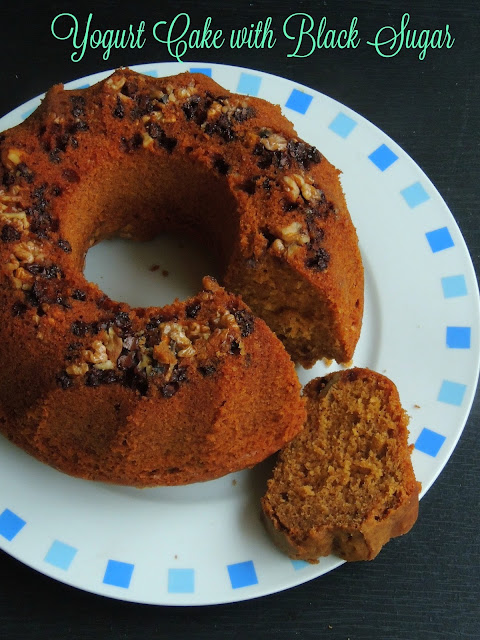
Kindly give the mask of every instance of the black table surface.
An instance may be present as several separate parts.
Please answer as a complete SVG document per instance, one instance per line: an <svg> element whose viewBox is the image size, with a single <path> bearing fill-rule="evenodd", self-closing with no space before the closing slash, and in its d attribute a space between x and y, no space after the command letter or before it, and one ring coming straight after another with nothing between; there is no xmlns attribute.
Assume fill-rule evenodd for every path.
<svg viewBox="0 0 480 640"><path fill-rule="evenodd" d="M193 27L202 27L206 17L211 15L213 27L228 31L271 16L279 38L273 48L232 50L228 47L189 51L185 60L234 64L276 74L321 91L357 111L393 138L423 169L444 197L464 236L477 272L480 267L479 201L480 129L480 6L477 0L427 0L404 4L387 0L296 2L276 1L227 3L185 0L176 3L112 2L0 2L0 116L52 85L118 66L171 60L166 47L149 36L142 48L112 51L108 60L102 60L103 50L88 48L80 62L71 62L72 43L54 39L49 26L58 13L74 13L81 26L92 12L92 29L123 28L144 19L147 31L159 20L171 21L178 13L189 13ZM191 635L195 638L262 638L395 639L480 638L479 561L480 511L478 505L480 443L476 430L480 417L478 394L456 450L435 483L421 502L418 522L408 535L390 542L373 562L345 564L328 574L293 589L259 599L226 605L185 608L134 604L101 597L55 582L0 551L0 637L9 640L39 638L173 638ZM294 47L281 33L282 22L295 11L312 15L316 25L326 15L328 28L345 29L356 15L361 43L356 49L317 49L307 58L286 57ZM404 48L391 58L382 57L364 43L384 25L399 25L403 13L410 12L411 29L448 29L455 41L451 48L430 49L422 62L418 50Z"/></svg>

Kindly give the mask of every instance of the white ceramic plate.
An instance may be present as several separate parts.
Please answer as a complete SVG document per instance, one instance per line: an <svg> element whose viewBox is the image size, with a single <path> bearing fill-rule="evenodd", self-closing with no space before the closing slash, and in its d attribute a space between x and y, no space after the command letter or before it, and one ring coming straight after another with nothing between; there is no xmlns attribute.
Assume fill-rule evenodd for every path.
<svg viewBox="0 0 480 640"><path fill-rule="evenodd" d="M381 131L350 109L311 89L268 74L230 66L168 63L137 66L136 70L161 77L192 68L204 71L230 90L256 95L280 104L286 116L293 121L299 134L317 147L343 172L342 181L359 238L366 271L366 297L364 325L353 363L387 374L397 385L404 405L411 417L410 438L417 445L413 454L414 469L426 492L448 460L464 427L476 388L479 363L479 303L477 283L469 255L454 218L431 182L413 161ZM272 545L259 520L259 499L264 490L269 463L212 482L182 487L139 490L71 479L39 463L0 438L0 547L21 561L62 582L90 591L116 598L153 604L196 605L238 601L277 592L317 577L341 564L335 557L323 558L317 566L291 561ZM202 274L213 271L207 256L180 247L178 238L166 237L144 245L118 241L106 242L89 252L86 274L112 296L137 305L162 304L198 291ZM37 97L0 119L0 131L21 121L40 103ZM321 363L310 371L298 370L302 383L327 371ZM92 84L108 74L102 73L67 84L70 89ZM401 541L408 547L408 536Z"/></svg>

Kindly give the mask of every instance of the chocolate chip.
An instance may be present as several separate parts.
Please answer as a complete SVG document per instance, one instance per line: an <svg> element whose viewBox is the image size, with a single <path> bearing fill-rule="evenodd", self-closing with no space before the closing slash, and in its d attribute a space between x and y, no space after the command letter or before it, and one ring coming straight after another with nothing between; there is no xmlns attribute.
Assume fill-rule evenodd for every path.
<svg viewBox="0 0 480 640"><path fill-rule="evenodd" d="M130 139L128 139L122 136L121 139L121 147L125 152L129 152L136 149L142 145L143 139L140 133L136 132Z"/></svg>
<svg viewBox="0 0 480 640"><path fill-rule="evenodd" d="M299 203L297 202L290 202L292 201L283 200L282 203L282 207L285 212L289 212L293 210L295 210L299 208Z"/></svg>
<svg viewBox="0 0 480 640"><path fill-rule="evenodd" d="M21 316L27 311L28 307L23 302L17 301L12 305L12 315L15 317Z"/></svg>
<svg viewBox="0 0 480 640"><path fill-rule="evenodd" d="M216 135L220 136L225 142L233 141L236 137L230 122L226 114L222 114L215 122L211 123L207 123L204 130L209 136Z"/></svg>
<svg viewBox="0 0 480 640"><path fill-rule="evenodd" d="M158 328L161 323L166 321L166 318L162 316L155 316L157 317L152 317L148 322L145 327L146 331L152 331Z"/></svg>
<svg viewBox="0 0 480 640"><path fill-rule="evenodd" d="M239 122L243 122L251 118L255 117L256 113L255 109L250 106L245 107L237 107L232 114L232 118Z"/></svg>
<svg viewBox="0 0 480 640"><path fill-rule="evenodd" d="M128 312L118 312L115 316L114 320L114 324L118 327L122 329L130 328L131 322Z"/></svg>
<svg viewBox="0 0 480 640"><path fill-rule="evenodd" d="M86 336L90 331L90 325L84 321L78 320L72 323L71 327L71 331L75 336L80 337Z"/></svg>
<svg viewBox="0 0 480 640"><path fill-rule="evenodd" d="M161 387L161 392L164 398L169 398L173 396L178 392L180 385L176 382L172 383L168 383Z"/></svg>
<svg viewBox="0 0 480 640"><path fill-rule="evenodd" d="M89 126L87 122L83 120L77 120L77 121L71 124L67 129L67 130L70 134L74 134L78 132L84 132L89 130Z"/></svg>
<svg viewBox="0 0 480 640"><path fill-rule="evenodd" d="M75 289L72 293L72 298L78 301L82 301L82 302L86 301L86 294L83 290L77 289Z"/></svg>
<svg viewBox="0 0 480 640"><path fill-rule="evenodd" d="M185 311L186 317L191 318L193 319L197 317L197 315L201 308L201 304L199 303L192 303L186 307Z"/></svg>
<svg viewBox="0 0 480 640"><path fill-rule="evenodd" d="M208 365L203 365L198 367L199 372L200 372L203 377L208 377L212 375L216 372L216 366L212 364L206 364Z"/></svg>
<svg viewBox="0 0 480 640"><path fill-rule="evenodd" d="M5 224L2 228L1 235L0 235L2 242L12 242L17 241L21 238L21 234L16 228L9 224Z"/></svg>
<svg viewBox="0 0 480 640"><path fill-rule="evenodd" d="M17 165L17 171L19 172L20 176L24 178L28 183L32 183L34 179L34 173L29 169L25 163L22 162Z"/></svg>
<svg viewBox="0 0 480 640"><path fill-rule="evenodd" d="M86 386L96 387L102 384L111 384L119 381L116 372L112 370L101 370L93 368L86 373L85 378L85 382Z"/></svg>
<svg viewBox="0 0 480 640"><path fill-rule="evenodd" d="M263 228L262 230L261 228L261 233L267 241L267 250L271 246L276 239L277 239L275 235L270 232L267 228Z"/></svg>
<svg viewBox="0 0 480 640"><path fill-rule="evenodd" d="M200 95L193 95L183 104L182 109L184 113L187 120L196 119L201 107L201 99ZM202 122L197 122L197 124L202 124ZM206 111L205 116L206 118Z"/></svg>
<svg viewBox="0 0 480 640"><path fill-rule="evenodd" d="M62 175L68 182L72 183L76 183L80 182L80 177L78 173L74 170L70 168L69 168L62 170Z"/></svg>
<svg viewBox="0 0 480 640"><path fill-rule="evenodd" d="M72 249L70 243L66 240L67 239L59 238L57 242L57 245L66 253L71 253Z"/></svg>
<svg viewBox="0 0 480 640"><path fill-rule="evenodd" d="M27 292L27 299L31 302L33 306L38 306L44 303L52 303L50 296L48 292L47 284L38 280L36 280L33 285L31 290Z"/></svg>
<svg viewBox="0 0 480 640"><path fill-rule="evenodd" d="M7 187L12 186L15 182L15 176L13 173L9 172L5 172L2 178L2 184Z"/></svg>
<svg viewBox="0 0 480 640"><path fill-rule="evenodd" d="M125 115L125 111L122 102L118 96L117 99L116 105L112 112L112 113L114 117L119 119L123 119Z"/></svg>
<svg viewBox="0 0 480 640"><path fill-rule="evenodd" d="M123 384L133 390L137 391L142 395L146 395L148 388L148 379L142 374L132 369L128 369L124 375Z"/></svg>
<svg viewBox="0 0 480 640"><path fill-rule="evenodd" d="M179 383L188 381L187 372L187 367L183 367L176 365L173 370L171 375L170 382L174 382L173 383L177 382Z"/></svg>
<svg viewBox="0 0 480 640"><path fill-rule="evenodd" d="M57 185L53 185L51 188L51 194L55 197L57 197L61 195L62 191L62 189Z"/></svg>
<svg viewBox="0 0 480 640"><path fill-rule="evenodd" d="M57 278L64 277L62 270L58 266L54 264L47 267L47 266L41 264L33 263L25 266L26 270L33 275L46 279L53 279Z"/></svg>
<svg viewBox="0 0 480 640"><path fill-rule="evenodd" d="M136 352L134 351L127 352L123 353L118 357L117 361L117 365L120 370L126 370L134 368L138 363L139 360Z"/></svg>
<svg viewBox="0 0 480 640"><path fill-rule="evenodd" d="M73 116L77 118L85 113L85 108L86 102L84 97L79 95L74 95L69 97L72 104L72 108L71 112Z"/></svg>
<svg viewBox="0 0 480 640"><path fill-rule="evenodd" d="M56 148L58 148L61 152L65 152L70 141L70 135L66 133L64 133L56 138Z"/></svg>
<svg viewBox="0 0 480 640"><path fill-rule="evenodd" d="M256 190L256 181L259 177L254 177L246 179L240 186L239 186L241 190L245 191L248 195L254 195L254 194Z"/></svg>
<svg viewBox="0 0 480 640"><path fill-rule="evenodd" d="M221 156L217 156L214 161L213 165L216 170L222 175L226 175L229 171L230 170L230 166Z"/></svg>
<svg viewBox="0 0 480 640"><path fill-rule="evenodd" d="M295 140L290 140L287 144L287 150L291 157L293 158L306 169L308 169L312 163L317 164L323 159L319 151L315 147L303 142Z"/></svg>
<svg viewBox="0 0 480 640"><path fill-rule="evenodd" d="M242 337L247 337L253 332L255 320L253 315L245 309L232 311L234 316L240 329Z"/></svg>
<svg viewBox="0 0 480 640"><path fill-rule="evenodd" d="M177 139L173 137L169 137L165 134L164 134L158 138L157 139L159 145L167 150L168 153L171 153L177 144Z"/></svg>
<svg viewBox="0 0 480 640"><path fill-rule="evenodd" d="M122 87L120 91L125 96L133 98L136 94L138 91L138 85L136 81L134 80L127 80Z"/></svg>
<svg viewBox="0 0 480 640"><path fill-rule="evenodd" d="M234 340L232 340L229 351L230 354L235 355L239 355L240 353L240 346L238 341Z"/></svg>
<svg viewBox="0 0 480 640"><path fill-rule="evenodd" d="M57 373L56 380L57 384L63 389L67 389L73 385L73 381L71 377L65 372L67 371L63 371L58 374Z"/></svg>
<svg viewBox="0 0 480 640"><path fill-rule="evenodd" d="M315 252L313 256L308 257L305 263L308 268L314 269L318 271L323 271L327 269L330 260L330 256L324 248L320 248Z"/></svg>
<svg viewBox="0 0 480 640"><path fill-rule="evenodd" d="M157 139L159 137L164 133L162 128L155 122L148 122L145 127L147 132L153 139Z"/></svg>
<svg viewBox="0 0 480 640"><path fill-rule="evenodd" d="M138 346L138 339L136 336L132 335L127 335L123 340L123 345L125 349L129 350L133 350L137 348Z"/></svg>
<svg viewBox="0 0 480 640"><path fill-rule="evenodd" d="M49 152L49 161L55 164L59 164L61 161L60 155L61 151L56 146L54 149Z"/></svg>
<svg viewBox="0 0 480 640"><path fill-rule="evenodd" d="M48 184L44 183L43 184L35 188L32 193L32 197L35 199L40 200L38 199L43 199L47 185Z"/></svg>

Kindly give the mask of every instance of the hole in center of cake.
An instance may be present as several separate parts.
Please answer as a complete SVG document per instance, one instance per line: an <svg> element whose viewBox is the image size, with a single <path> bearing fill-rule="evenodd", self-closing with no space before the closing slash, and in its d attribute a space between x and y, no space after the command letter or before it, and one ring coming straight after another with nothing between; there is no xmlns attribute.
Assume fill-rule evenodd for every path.
<svg viewBox="0 0 480 640"><path fill-rule="evenodd" d="M125 302L135 307L162 306L172 303L175 298L184 299L197 293L202 287L202 276L209 275L219 278L218 266L214 257L200 241L183 234L170 233L159 235L152 240L145 242L138 242L121 238L115 238L102 241L87 252L84 274L88 280L97 284L104 293L114 300Z"/></svg>

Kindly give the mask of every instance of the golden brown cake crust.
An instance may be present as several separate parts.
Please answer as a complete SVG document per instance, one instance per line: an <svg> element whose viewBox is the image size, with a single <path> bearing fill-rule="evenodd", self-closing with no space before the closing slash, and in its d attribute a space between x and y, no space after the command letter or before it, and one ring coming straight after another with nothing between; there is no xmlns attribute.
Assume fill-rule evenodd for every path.
<svg viewBox="0 0 480 640"><path fill-rule="evenodd" d="M304 389L307 402L307 422L304 430L282 450L262 502L264 522L275 543L292 558L317 563L319 557L333 553L349 561L373 559L388 540L408 532L417 519L420 484L415 480L407 438L407 417L401 406L396 387L388 378L370 370L357 368L336 373L311 381Z"/></svg>
<svg viewBox="0 0 480 640"><path fill-rule="evenodd" d="M64 91L62 85L51 88L41 105L24 123L0 135L0 362L0 432L37 458L67 473L84 478L140 486L179 484L211 479L256 464L280 448L299 431L306 414L293 364L281 343L235 294L228 293L208 277L200 293L188 300L160 308L136 309L111 300L81 274L85 253L91 245L115 234L144 241L165 229L198 235L217 251L219 263L225 267L250 236L247 231L241 233L234 168L224 152L231 136L236 139L253 110L236 102L227 108L230 127L218 118L222 89L205 77L186 74L168 79L153 79L125 69L87 90Z"/></svg>
<svg viewBox="0 0 480 640"><path fill-rule="evenodd" d="M122 68L111 77L87 89L66 91L59 85L50 89L40 107L23 124L3 134L0 149L3 176L0 200L9 213L27 211L27 218L8 219L20 228L28 224L30 233L52 236L54 226L57 239L67 240L73 250L69 260L78 270L89 245L115 233L144 240L165 229L198 234L216 253L226 289L241 295L254 312L265 320L285 345L293 360L307 366L324 357L347 363L351 359L360 333L363 310L363 269L356 235L339 181L339 172L316 148L301 140L277 106L256 98L231 94L205 75L184 73L170 78L150 78Z"/></svg>

